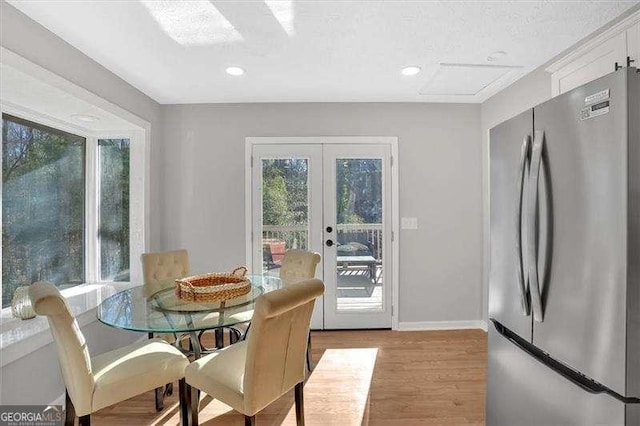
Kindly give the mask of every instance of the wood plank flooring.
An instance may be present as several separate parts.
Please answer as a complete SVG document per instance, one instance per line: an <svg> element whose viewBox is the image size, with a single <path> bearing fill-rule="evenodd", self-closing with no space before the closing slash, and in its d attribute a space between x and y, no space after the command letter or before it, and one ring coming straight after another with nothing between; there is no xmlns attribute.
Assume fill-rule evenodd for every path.
<svg viewBox="0 0 640 426"><path fill-rule="evenodd" d="M328 331L312 333L312 357L316 366L305 386L305 419L307 425L415 425L484 425L484 406L486 382L487 341L485 332L478 330L424 331L404 332L371 330L367 331ZM166 399L164 411L155 412L153 391L99 411L92 416L92 425L178 425L177 385L174 395ZM243 416L220 402L204 395L200 405L200 425L243 425ZM295 425L292 391L258 414L257 423L261 425Z"/></svg>

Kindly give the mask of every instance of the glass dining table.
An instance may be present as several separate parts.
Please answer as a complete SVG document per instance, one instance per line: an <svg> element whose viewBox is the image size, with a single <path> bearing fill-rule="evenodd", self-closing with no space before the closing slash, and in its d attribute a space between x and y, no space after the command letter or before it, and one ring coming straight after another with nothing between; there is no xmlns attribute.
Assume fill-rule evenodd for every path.
<svg viewBox="0 0 640 426"><path fill-rule="evenodd" d="M166 287L159 290L151 290L145 286L137 286L117 293L107 298L97 308L97 319L106 325L126 330L156 334L173 334L176 338L175 346L182 350L191 354L197 359L204 353L211 351L203 346L200 339L205 330L216 330L216 349L220 346L218 336L222 335L222 328L230 328L250 321L253 315L254 306L259 296L282 287L281 280L276 277L257 275L248 275L252 289L245 295L219 302L202 303L179 299L176 295L174 281L167 281ZM185 350L182 346L182 341L185 336L189 336L190 350Z"/></svg>

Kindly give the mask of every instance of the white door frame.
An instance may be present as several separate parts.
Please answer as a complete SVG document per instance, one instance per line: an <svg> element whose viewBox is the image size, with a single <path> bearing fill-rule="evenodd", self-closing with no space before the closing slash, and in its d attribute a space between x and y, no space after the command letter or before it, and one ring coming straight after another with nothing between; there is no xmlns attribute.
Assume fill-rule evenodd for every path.
<svg viewBox="0 0 640 426"><path fill-rule="evenodd" d="M392 316L392 329L397 331L399 323L398 314L399 272L399 186L398 159L398 138L385 136L381 137L371 136L309 137L287 137L245 137L245 255L248 268L253 271L252 258L252 186L252 146L263 144L382 144L390 146L391 152L391 216L392 238L391 246L392 254L391 258L392 266L391 302Z"/></svg>

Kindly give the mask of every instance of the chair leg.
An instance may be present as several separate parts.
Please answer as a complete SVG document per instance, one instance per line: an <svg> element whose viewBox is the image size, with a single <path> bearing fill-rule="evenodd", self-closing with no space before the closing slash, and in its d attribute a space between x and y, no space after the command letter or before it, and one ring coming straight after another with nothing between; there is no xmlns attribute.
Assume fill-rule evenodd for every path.
<svg viewBox="0 0 640 426"><path fill-rule="evenodd" d="M65 388L65 426L74 426L75 424L75 417L76 419L75 409L67 390Z"/></svg>
<svg viewBox="0 0 640 426"><path fill-rule="evenodd" d="M69 396L68 391L65 390L65 423L64 421L65 426L75 426L75 421L76 415L74 406ZM86 415L78 417L79 422L79 426L90 426L90 415Z"/></svg>
<svg viewBox="0 0 640 426"><path fill-rule="evenodd" d="M181 426L189 426L192 424L191 419L191 387L187 385L184 378L179 380L178 389L179 387L180 421Z"/></svg>
<svg viewBox="0 0 640 426"><path fill-rule="evenodd" d="M311 371L311 335L309 331L308 338L308 343L307 347L306 356L307 367L310 373Z"/></svg>
<svg viewBox="0 0 640 426"><path fill-rule="evenodd" d="M224 338L223 329L219 328L218 328L214 330L215 340L215 347L216 349L220 349L224 347Z"/></svg>
<svg viewBox="0 0 640 426"><path fill-rule="evenodd" d="M190 401L191 415L192 426L198 426L199 419L198 418L200 391L196 388L192 387L187 384L189 389L188 393Z"/></svg>
<svg viewBox="0 0 640 426"><path fill-rule="evenodd" d="M294 393L295 395L296 420L298 426L304 426L304 413L303 394L303 390L304 382L299 382L295 387Z"/></svg>
<svg viewBox="0 0 640 426"><path fill-rule="evenodd" d="M245 426L255 426L256 423L255 416L249 416L245 415Z"/></svg>
<svg viewBox="0 0 640 426"><path fill-rule="evenodd" d="M164 392L165 389L163 385L163 387L159 387L155 389L155 406L157 411L159 411L163 410L163 406Z"/></svg>
<svg viewBox="0 0 640 426"><path fill-rule="evenodd" d="M239 330L233 328L229 328L229 336L230 344L232 344L236 343L241 340L242 335L241 334Z"/></svg>
<svg viewBox="0 0 640 426"><path fill-rule="evenodd" d="M247 339L248 334L251 327L251 323L249 323L245 332L241 337L241 341L242 339L243 341Z"/></svg>

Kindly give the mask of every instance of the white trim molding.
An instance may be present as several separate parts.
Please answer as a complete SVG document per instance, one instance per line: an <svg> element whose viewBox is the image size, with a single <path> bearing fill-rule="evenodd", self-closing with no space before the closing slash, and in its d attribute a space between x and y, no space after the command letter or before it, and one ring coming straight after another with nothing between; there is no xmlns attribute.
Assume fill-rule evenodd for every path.
<svg viewBox="0 0 640 426"><path fill-rule="evenodd" d="M140 283L142 275L139 257L149 245L150 233L149 227L150 203L150 123L118 106L5 48L0 46L0 64L13 68L72 97L113 115L121 120L123 129L93 130L51 116L23 105L8 102L4 99L0 100L0 112L10 114L83 137L87 139L87 147L91 147L93 158L87 158L87 179L93 179L92 186L96 187L97 171L96 152L98 139L126 138L131 140L130 204L130 263L131 275L130 282L97 282L97 243L88 243L85 255L88 261L86 283L62 290L81 327L96 321L96 307L108 296ZM10 307L0 310L0 368L48 344L53 341L46 318L42 317L24 321L12 317ZM97 199L93 193L86 196L87 218L87 235L96 235Z"/></svg>
<svg viewBox="0 0 640 426"><path fill-rule="evenodd" d="M252 149L254 145L271 144L382 144L389 145L391 149L391 225L393 238L391 243L392 249L392 288L391 307L392 311L391 320L391 328L399 331L399 242L400 238L399 225L399 174L398 137L392 136L329 136L307 137L284 136L282 137L245 137L245 225L246 259L247 264L251 271L252 265L252 234L253 230L252 223L252 202L251 198L252 188Z"/></svg>
<svg viewBox="0 0 640 426"><path fill-rule="evenodd" d="M397 329L400 331L428 331L445 330L468 329L481 329L488 332L487 322L483 320L461 320L459 321L429 321L407 322L400 322Z"/></svg>
<svg viewBox="0 0 640 426"><path fill-rule="evenodd" d="M544 69L549 73L553 73L561 69L590 51L602 43L629 29L640 21L640 8L622 20L586 42L580 45L569 53L551 64Z"/></svg>

